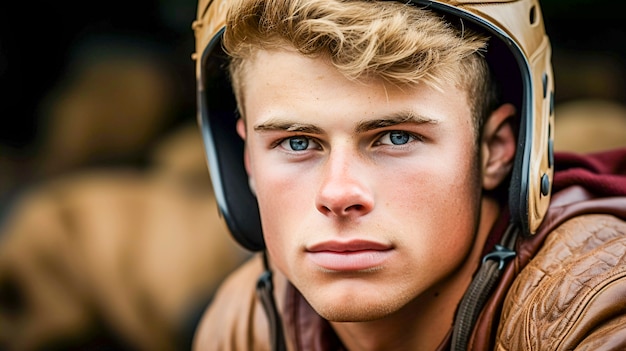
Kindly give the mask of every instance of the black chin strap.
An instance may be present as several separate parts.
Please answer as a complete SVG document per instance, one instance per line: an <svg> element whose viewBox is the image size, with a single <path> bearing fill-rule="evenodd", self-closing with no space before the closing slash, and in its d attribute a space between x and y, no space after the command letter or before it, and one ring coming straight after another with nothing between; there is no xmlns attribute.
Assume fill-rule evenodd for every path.
<svg viewBox="0 0 626 351"><path fill-rule="evenodd" d="M452 335L451 351L455 351L466 350L475 323L494 287L499 280L502 271L506 264L506 262L514 257L517 253L513 250L518 234L519 228L510 222L499 244L495 246L494 250L483 257L481 266L463 297L457 310Z"/></svg>
<svg viewBox="0 0 626 351"><path fill-rule="evenodd" d="M263 254L263 259L265 270L258 279L256 289L257 295L263 306L268 319L270 336L271 350L276 351L286 351L286 347L281 319L274 299L273 288L272 273L269 267L266 251Z"/></svg>

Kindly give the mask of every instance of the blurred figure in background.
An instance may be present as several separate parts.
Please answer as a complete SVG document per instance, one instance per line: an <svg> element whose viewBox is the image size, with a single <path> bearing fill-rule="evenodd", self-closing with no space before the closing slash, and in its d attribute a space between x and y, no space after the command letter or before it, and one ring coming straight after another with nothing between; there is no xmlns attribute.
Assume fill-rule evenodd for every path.
<svg viewBox="0 0 626 351"><path fill-rule="evenodd" d="M30 153L13 163L13 171L3 175L12 177L0 190L6 190L7 184L28 184L85 168L109 166L142 166L149 151L160 139L184 120L190 118L182 115L189 113L182 97L184 82L177 76L174 65L163 53L163 48L145 38L122 38L111 35L95 35L84 38L75 44L65 71L37 104L38 133L36 139L29 145Z"/></svg>
<svg viewBox="0 0 626 351"><path fill-rule="evenodd" d="M70 70L45 98L40 109L45 114L42 138L31 171L40 177L51 177L67 171L97 165L111 165L136 162L147 153L154 142L177 117L179 86L166 60L160 56L158 51L150 48L148 44L134 41L122 42L118 39L95 39L91 42L87 42L77 50L76 58L69 64Z"/></svg>
<svg viewBox="0 0 626 351"><path fill-rule="evenodd" d="M109 42L101 42L83 53L63 80L47 97L42 108L48 122L38 155L27 166L28 179L20 179L18 171L11 183L14 191L3 203L3 218L0 224L0 350L181 350L188 349L197 318L211 298L214 289L224 276L249 256L233 242L216 208L199 133L192 115L180 122L174 121L179 110L176 86L166 65L148 52L128 46L116 46Z"/></svg>

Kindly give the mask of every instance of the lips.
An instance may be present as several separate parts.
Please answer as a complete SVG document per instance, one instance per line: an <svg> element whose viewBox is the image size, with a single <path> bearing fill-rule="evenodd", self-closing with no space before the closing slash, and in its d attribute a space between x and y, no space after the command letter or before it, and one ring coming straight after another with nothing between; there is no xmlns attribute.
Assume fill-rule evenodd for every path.
<svg viewBox="0 0 626 351"><path fill-rule="evenodd" d="M313 245L307 248L307 257L316 265L326 270L342 272L350 272L371 270L381 268L392 252L392 247L388 245L376 242L360 240L355 240L347 242L329 241Z"/></svg>

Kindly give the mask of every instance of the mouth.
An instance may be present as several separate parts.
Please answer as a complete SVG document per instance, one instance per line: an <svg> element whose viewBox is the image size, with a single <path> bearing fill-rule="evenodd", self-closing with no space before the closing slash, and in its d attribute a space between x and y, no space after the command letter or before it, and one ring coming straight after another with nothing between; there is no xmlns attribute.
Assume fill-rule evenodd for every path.
<svg viewBox="0 0 626 351"><path fill-rule="evenodd" d="M368 271L380 269L389 258L393 248L389 245L375 242L359 240L344 242L330 241L317 244L307 248L306 253L309 260L314 264L325 270L337 272L347 272Z"/></svg>

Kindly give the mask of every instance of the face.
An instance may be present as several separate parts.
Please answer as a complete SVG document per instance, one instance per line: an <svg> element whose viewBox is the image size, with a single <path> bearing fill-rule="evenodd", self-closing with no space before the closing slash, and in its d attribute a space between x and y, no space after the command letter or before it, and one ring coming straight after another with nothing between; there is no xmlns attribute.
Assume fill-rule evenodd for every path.
<svg viewBox="0 0 626 351"><path fill-rule="evenodd" d="M246 165L259 205L266 245L273 264L295 285L318 313L331 321L362 321L380 318L406 307L435 286L445 284L463 264L474 242L480 204L480 170L471 119L471 109L465 93L454 86L443 86L441 92L423 85L400 88L375 80L352 82L338 73L323 59L311 59L290 51L262 51L250 62L244 75L243 104L246 122L238 125L240 134L246 139Z"/></svg>

